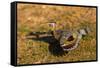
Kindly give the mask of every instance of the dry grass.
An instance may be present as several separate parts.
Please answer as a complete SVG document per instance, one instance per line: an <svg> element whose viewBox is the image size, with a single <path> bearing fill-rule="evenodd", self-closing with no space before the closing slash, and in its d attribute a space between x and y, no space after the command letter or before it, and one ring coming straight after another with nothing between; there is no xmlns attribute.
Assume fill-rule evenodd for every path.
<svg viewBox="0 0 100 68"><path fill-rule="evenodd" d="M68 7L62 6L41 5L25 4L18 4L17 8L18 22L18 29L17 36L18 34L17 51L18 51L17 62L19 65L22 64L32 64L45 63L64 62L81 61L85 61L96 60L96 10L95 8L81 7L74 7L66 6ZM26 39L26 36L29 32L34 31L48 31L49 29L49 28L47 24L48 23L52 21L56 21L57 23L57 28L55 29L62 29L62 27L60 25L63 23L66 30L76 30L83 27L88 26L91 28L92 32L86 37L81 40L80 45L78 48L65 54L61 56L56 56L51 54L48 49L49 48L49 44L41 41L37 41Z"/></svg>

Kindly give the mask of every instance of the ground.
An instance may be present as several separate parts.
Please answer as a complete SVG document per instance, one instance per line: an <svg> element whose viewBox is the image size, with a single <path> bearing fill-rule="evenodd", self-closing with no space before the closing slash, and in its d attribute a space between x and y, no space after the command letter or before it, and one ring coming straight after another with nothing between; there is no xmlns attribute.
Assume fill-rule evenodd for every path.
<svg viewBox="0 0 100 68"><path fill-rule="evenodd" d="M47 5L27 4L23 4L19 3L17 6L17 63L18 65L23 64L34 64L47 63L64 62L84 61L87 61L96 60L96 8L85 7L69 6L57 6ZM27 40L26 35L30 32L42 31L41 32L45 31L45 32L49 30L50 29L48 25L49 22L54 22L54 20L57 24L56 30L59 29L64 29L72 31L74 31L78 29L83 28L87 26L89 27L91 31L89 35L83 38L80 42L78 47L74 50L68 52L64 52L64 53L60 55L54 54L50 51L50 47L51 49L54 47L46 42L37 40L29 39L28 38ZM62 24L63 26L63 27L61 26ZM50 41L52 41L51 39Z"/></svg>

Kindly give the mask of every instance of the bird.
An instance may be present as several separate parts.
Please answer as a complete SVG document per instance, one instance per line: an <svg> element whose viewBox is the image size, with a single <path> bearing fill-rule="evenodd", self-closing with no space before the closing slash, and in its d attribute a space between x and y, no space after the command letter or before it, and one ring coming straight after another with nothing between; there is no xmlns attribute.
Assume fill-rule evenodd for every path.
<svg viewBox="0 0 100 68"><path fill-rule="evenodd" d="M55 45L56 48L59 46L60 49L63 49L63 51L70 51L76 49L79 45L80 40L81 42L82 37L83 37L90 33L91 32L89 28L89 27L77 29L76 31L71 31L67 29L65 30L61 29L57 29L56 31L56 27L57 23L55 22L51 22L50 21L49 26L51 29L47 32L30 32L28 35L28 36L33 35L35 35L39 40L40 36L38 35L42 35L47 34L46 36L50 36L49 35L53 37L53 39L57 40L53 42L57 44L60 43L60 47L58 44L57 46ZM52 38L51 41L53 41Z"/></svg>

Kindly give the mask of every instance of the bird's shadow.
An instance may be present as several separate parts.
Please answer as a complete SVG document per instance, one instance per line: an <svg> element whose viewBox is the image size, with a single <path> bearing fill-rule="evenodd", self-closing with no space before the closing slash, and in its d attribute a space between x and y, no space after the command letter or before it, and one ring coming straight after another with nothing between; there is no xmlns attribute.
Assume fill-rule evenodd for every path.
<svg viewBox="0 0 100 68"><path fill-rule="evenodd" d="M50 53L55 56L61 56L66 54L67 53L69 52L65 52L60 45L60 43L57 39L56 40L54 36L43 36L45 37L35 38L27 38L29 39L37 41L41 41L45 42L49 44L48 48Z"/></svg>

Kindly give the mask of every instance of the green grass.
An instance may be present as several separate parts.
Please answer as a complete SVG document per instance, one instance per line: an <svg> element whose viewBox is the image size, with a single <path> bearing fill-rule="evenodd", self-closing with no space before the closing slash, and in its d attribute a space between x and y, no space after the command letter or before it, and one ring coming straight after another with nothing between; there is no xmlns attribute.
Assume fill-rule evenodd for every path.
<svg viewBox="0 0 100 68"><path fill-rule="evenodd" d="M97 9L91 9L79 7L66 7L68 8L57 6L59 7L52 7L47 6L46 8L42 8L42 6L34 5L25 5L21 4L19 5L18 6L18 36L17 49L18 53L17 60L18 65L23 64L30 64L47 63L64 62L85 61L96 60L96 25L95 10ZM34 31L47 31L49 30L49 26L48 28L47 24L52 21L56 21L57 23L57 28L55 29L63 29L60 24L63 23L64 25L64 29L69 30L76 30L80 28L83 28L87 26L91 29L91 33L83 38L80 42L78 48L77 48L74 50L67 52L69 53L64 53L64 55L58 56L52 54L49 50L49 44L45 42L41 41L36 41L31 39L27 39L26 36L29 32ZM28 17L30 18L32 19L28 19ZM89 13L86 12L88 11Z"/></svg>

